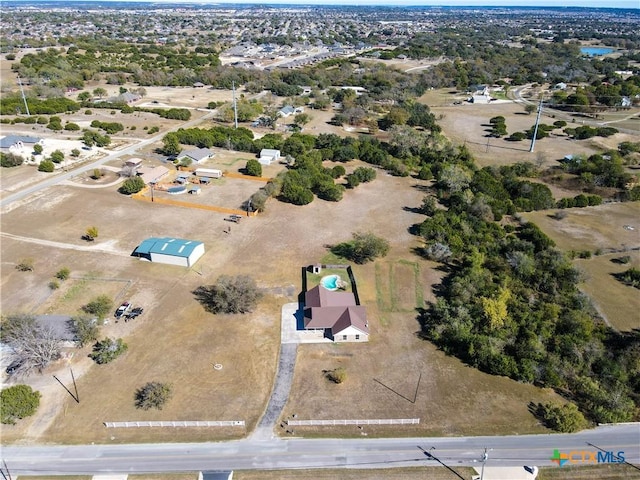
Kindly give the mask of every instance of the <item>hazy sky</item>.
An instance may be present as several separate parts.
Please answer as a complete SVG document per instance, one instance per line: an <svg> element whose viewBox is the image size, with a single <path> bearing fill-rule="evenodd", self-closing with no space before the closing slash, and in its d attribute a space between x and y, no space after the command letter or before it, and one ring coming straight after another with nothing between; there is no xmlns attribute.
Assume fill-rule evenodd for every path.
<svg viewBox="0 0 640 480"><path fill-rule="evenodd" d="M220 0L216 1L208 0L127 0L131 1L152 1L156 3L196 3L207 4L224 3L291 4L364 5L383 5L442 6L533 6L579 7L626 8L633 8L640 9L640 0ZM118 1L116 0L104 0L108 1Z"/></svg>

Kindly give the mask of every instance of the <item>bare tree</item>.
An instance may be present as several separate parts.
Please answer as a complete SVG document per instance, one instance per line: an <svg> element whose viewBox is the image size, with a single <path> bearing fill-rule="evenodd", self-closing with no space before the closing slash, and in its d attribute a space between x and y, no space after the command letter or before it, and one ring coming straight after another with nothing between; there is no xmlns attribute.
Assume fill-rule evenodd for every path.
<svg viewBox="0 0 640 480"><path fill-rule="evenodd" d="M14 373L22 375L26 375L35 370L42 372L51 362L60 358L61 341L51 327L39 325L33 316L17 314L8 316L2 320L0 331L0 339L9 345L17 358L19 366Z"/></svg>

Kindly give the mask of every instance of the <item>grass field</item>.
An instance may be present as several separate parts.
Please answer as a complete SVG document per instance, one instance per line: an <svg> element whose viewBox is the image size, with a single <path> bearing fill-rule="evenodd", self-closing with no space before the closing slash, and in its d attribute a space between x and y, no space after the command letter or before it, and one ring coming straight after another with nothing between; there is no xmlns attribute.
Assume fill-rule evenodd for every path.
<svg viewBox="0 0 640 480"><path fill-rule="evenodd" d="M533 212L522 214L523 218L537 224L556 244L562 251L588 251L594 254L590 259L578 259L574 261L575 266L585 273L585 280L581 287L583 291L589 295L601 315L613 326L621 330L629 330L640 327L640 321L637 313L640 309L640 297L635 289L625 285L615 279L612 274L621 272L640 264L640 220L640 202L635 202L602 205L595 207L569 209L567 217L561 220L555 220L549 211ZM616 264L616 259L625 255L631 256L631 263L627 265ZM632 226L632 231L624 226Z"/></svg>

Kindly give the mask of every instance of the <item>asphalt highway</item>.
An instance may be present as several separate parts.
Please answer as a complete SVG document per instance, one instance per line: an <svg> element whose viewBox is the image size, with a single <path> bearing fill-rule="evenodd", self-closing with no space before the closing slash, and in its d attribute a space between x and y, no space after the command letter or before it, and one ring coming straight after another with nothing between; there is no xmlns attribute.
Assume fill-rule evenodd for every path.
<svg viewBox="0 0 640 480"><path fill-rule="evenodd" d="M580 465L596 459L590 453L599 451L612 452L615 457L623 456L626 462L636 465L640 464L640 424L626 424L613 426L604 426L574 434L527 435L487 437L356 439L287 439L243 440L219 443L55 446L10 446L1 448L1 456L12 475L54 475L173 472L207 470L248 470L339 468L365 469L416 466L446 466L450 468L479 465L485 448L489 449L487 466L555 466L551 459L555 450L568 454Z"/></svg>

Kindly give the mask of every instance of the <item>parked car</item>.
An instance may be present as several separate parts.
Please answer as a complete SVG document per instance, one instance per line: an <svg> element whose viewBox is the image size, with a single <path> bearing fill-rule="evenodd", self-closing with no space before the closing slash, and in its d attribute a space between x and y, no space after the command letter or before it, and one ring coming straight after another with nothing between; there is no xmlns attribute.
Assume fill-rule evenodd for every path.
<svg viewBox="0 0 640 480"><path fill-rule="evenodd" d="M6 369L6 374L10 375L14 374L22 365L22 360L18 359L12 362Z"/></svg>
<svg viewBox="0 0 640 480"><path fill-rule="evenodd" d="M135 307L137 308L133 308L130 312L126 314L127 319L133 319L142 314L144 310L142 307Z"/></svg>
<svg viewBox="0 0 640 480"><path fill-rule="evenodd" d="M131 304L128 302L123 302L118 308L116 311L114 317L119 318L126 314L131 308Z"/></svg>

